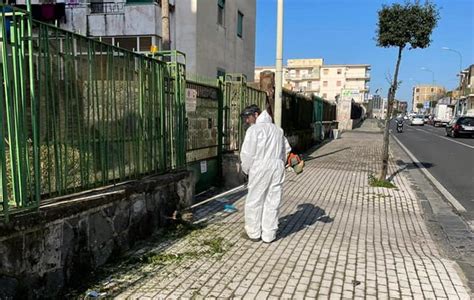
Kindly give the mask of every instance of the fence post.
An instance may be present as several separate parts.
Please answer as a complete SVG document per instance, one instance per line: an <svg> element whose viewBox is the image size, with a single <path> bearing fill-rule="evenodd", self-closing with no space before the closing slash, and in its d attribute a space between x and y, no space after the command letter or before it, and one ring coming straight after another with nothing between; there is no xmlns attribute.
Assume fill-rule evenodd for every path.
<svg viewBox="0 0 474 300"><path fill-rule="evenodd" d="M217 134L218 142L218 148L217 152L218 158L218 173L219 185L223 184L223 158L224 146L223 142L224 132L224 94L225 84L223 80L223 77L219 77L217 81L218 85L218 120L217 124L218 130Z"/></svg>

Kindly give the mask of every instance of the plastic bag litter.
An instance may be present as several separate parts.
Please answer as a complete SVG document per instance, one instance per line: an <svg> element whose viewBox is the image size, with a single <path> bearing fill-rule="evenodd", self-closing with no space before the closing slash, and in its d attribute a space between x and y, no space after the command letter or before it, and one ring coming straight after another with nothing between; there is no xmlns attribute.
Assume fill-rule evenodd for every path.
<svg viewBox="0 0 474 300"><path fill-rule="evenodd" d="M224 211L229 213L233 213L237 211L237 208L232 204L225 204L224 207Z"/></svg>

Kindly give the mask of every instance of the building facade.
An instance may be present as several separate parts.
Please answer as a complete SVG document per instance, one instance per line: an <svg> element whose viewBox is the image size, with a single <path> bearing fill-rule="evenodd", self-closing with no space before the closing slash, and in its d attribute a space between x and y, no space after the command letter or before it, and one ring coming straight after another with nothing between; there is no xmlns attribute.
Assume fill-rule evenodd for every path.
<svg viewBox="0 0 474 300"><path fill-rule="evenodd" d="M321 57L316 59L289 59L284 70L284 79L285 87L297 92L303 93L307 95L314 95L330 101L335 101L341 98L343 91L348 91L352 96L354 101L358 103L366 102L368 97L370 76L370 65L364 64L338 65L325 65ZM258 80L260 72L266 70L274 71L274 67L256 67L255 72L255 80Z"/></svg>
<svg viewBox="0 0 474 300"><path fill-rule="evenodd" d="M463 115L467 115L474 116L474 65L470 65L470 66L462 71L460 85L458 89L457 98L455 106L455 114L458 116Z"/></svg>
<svg viewBox="0 0 474 300"><path fill-rule="evenodd" d="M352 64L350 65L323 65L321 71L321 87L319 93L320 96L325 99L334 101L340 98L343 90L351 91L352 97L353 100L358 103L362 103L367 101L369 90L368 84L370 80L370 65L362 64Z"/></svg>
<svg viewBox="0 0 474 300"><path fill-rule="evenodd" d="M254 77L255 60L256 0L234 0L230 1L222 0L211 1L193 0L170 0L170 27L171 49L178 50L186 54L186 65L188 74L195 74L212 78L224 73L244 73L250 81ZM112 0L108 1L66 0L48 0L48 5L58 2L65 6L65 22L58 23L62 28L124 48L135 52L148 53L152 45L156 45L161 50L162 30L161 0ZM32 0L33 5L42 5L40 0ZM25 0L18 0L16 4L24 4Z"/></svg>
<svg viewBox="0 0 474 300"><path fill-rule="evenodd" d="M288 59L285 74L286 72L286 77L284 81L287 88L289 88L295 91L303 93L307 95L319 95L320 87L320 71L323 64L323 59Z"/></svg>
<svg viewBox="0 0 474 300"><path fill-rule="evenodd" d="M412 92L413 97L412 98L412 107L413 111L418 111L422 110L421 105L427 108L427 103L429 102L436 101L441 98L446 94L446 90L443 86L426 84L420 84L422 85L417 85L413 87Z"/></svg>

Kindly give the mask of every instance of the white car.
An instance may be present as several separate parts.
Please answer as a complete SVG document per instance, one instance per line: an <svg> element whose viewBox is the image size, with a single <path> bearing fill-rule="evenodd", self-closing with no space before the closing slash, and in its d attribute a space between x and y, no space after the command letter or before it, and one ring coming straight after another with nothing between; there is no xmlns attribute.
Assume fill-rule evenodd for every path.
<svg viewBox="0 0 474 300"><path fill-rule="evenodd" d="M413 126L415 125L424 126L424 116L422 115L415 115L411 120L410 125Z"/></svg>

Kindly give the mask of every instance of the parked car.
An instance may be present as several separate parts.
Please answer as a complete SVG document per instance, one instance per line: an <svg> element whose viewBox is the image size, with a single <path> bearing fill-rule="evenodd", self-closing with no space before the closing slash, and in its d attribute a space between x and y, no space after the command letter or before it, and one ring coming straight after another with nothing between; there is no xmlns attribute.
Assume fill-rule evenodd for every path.
<svg viewBox="0 0 474 300"><path fill-rule="evenodd" d="M467 117L460 117L452 119L448 124L446 128L446 135L455 138L460 136L467 135L474 136L474 117L470 117L466 116Z"/></svg>
<svg viewBox="0 0 474 300"><path fill-rule="evenodd" d="M424 126L424 116L422 115L416 115L412 117L410 121L410 125L413 126L415 125Z"/></svg>

